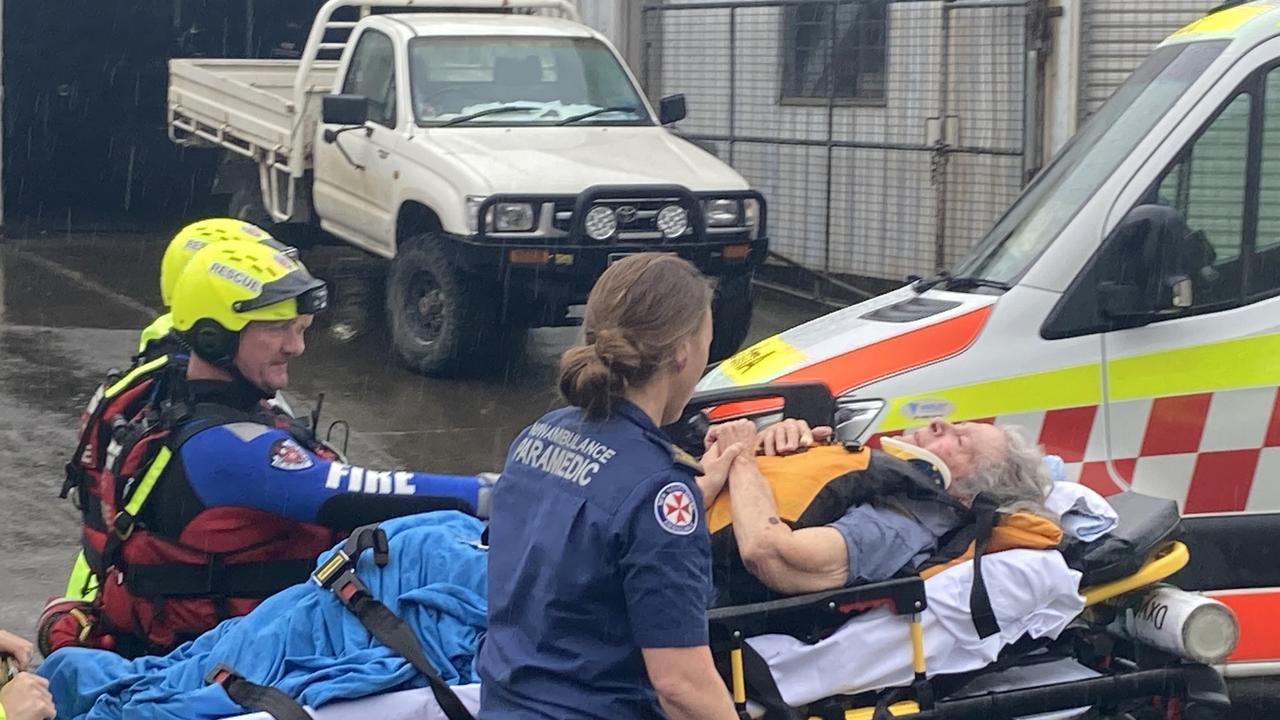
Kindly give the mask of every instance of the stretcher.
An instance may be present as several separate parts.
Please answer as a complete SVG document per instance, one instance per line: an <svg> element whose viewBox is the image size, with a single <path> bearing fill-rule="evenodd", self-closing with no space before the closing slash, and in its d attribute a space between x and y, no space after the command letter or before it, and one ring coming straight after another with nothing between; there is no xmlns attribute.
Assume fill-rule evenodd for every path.
<svg viewBox="0 0 1280 720"><path fill-rule="evenodd" d="M940 605L936 582L973 561L924 580L914 577L710 611L712 649L741 718L841 720L959 720L1007 717L1060 718L1080 716L1175 720L1185 717L1227 717L1230 706L1224 681L1213 664L1229 655L1238 639L1238 627L1225 606L1162 584L1189 561L1188 549L1177 538L1180 520L1175 502L1126 493L1109 498L1120 519L1116 529L1093 542L1066 542L1060 551L1012 550L986 556L989 594L1025 592L1025 588L999 585L993 566L1020 553L1055 557L1073 582L1036 599L1063 609L1077 603L1069 617L1015 637L1002 637L998 651L982 662L957 662L954 652L929 648L930 598ZM784 416L805 418L812 425L839 424L838 409L824 386L772 386L711 392L696 398L679 425L668 430L679 441L700 442L707 420L701 408L754 397L782 397ZM316 720L343 720L360 717L445 720L430 690L422 687L307 710ZM841 655L821 654L823 661L812 668L816 687L839 686L847 689L813 699L789 686L784 675L765 658L770 639L789 638L794 648L816 647L842 635L852 640ZM888 667L890 655L859 645L859 638L898 632L903 667ZM463 704L475 713L479 703L479 685L454 687ZM866 666L875 666L880 683L866 681ZM236 720L271 720L260 713L240 716Z"/></svg>
<svg viewBox="0 0 1280 720"><path fill-rule="evenodd" d="M1210 664L1187 659L1186 654L1229 654L1236 638L1224 636L1214 649L1194 648L1179 655L1118 634L1116 621L1186 563L1190 554L1176 538L1178 516L1171 502L1129 493L1113 498L1121 523L1107 538L1065 550L1080 570L1071 572L1071 586L1038 597L1039 603L1079 603L1080 613L1037 637L1012 638L993 661L954 673L972 661L951 649L930 651L930 591L955 568L924 581L914 577L743 606L716 609L710 613L713 649L742 717L866 720L899 717L927 720L1006 717L1065 718L1091 713L1099 717L1118 717L1137 708L1170 720L1189 712L1226 713L1229 707L1223 680ZM763 638L790 637L804 643L826 643L840 632L853 639L844 663L827 658L813 673L855 687L863 677L896 678L900 681L806 701L797 708L788 702L776 672L753 647ZM357 717L445 719L429 689L423 688L328 705L311 713L318 720L344 720ZM992 595L1019 591L1001 580L999 561L1025 565L1035 555L1030 571L1045 572L1047 556L1057 556L1057 551L1012 550L987 556L986 574ZM859 639L890 636L896 631L909 653L891 654L858 644ZM465 706L477 710L479 685L454 688ZM254 714L238 720L271 720L267 714ZM927 659L940 668L952 672L934 672ZM900 669L896 665L898 657L907 658Z"/></svg>

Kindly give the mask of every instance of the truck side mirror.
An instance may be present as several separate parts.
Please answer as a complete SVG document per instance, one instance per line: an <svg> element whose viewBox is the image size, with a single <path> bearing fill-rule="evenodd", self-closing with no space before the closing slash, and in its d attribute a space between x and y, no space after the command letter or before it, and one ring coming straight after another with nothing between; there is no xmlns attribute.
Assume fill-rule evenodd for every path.
<svg viewBox="0 0 1280 720"><path fill-rule="evenodd" d="M685 97L683 93L661 98L659 110L659 120L662 125L668 125L679 121L683 119L687 116L687 107Z"/></svg>
<svg viewBox="0 0 1280 720"><path fill-rule="evenodd" d="M322 100L322 122L327 125L356 126L363 126L368 120L369 102L366 96L339 94L324 96Z"/></svg>

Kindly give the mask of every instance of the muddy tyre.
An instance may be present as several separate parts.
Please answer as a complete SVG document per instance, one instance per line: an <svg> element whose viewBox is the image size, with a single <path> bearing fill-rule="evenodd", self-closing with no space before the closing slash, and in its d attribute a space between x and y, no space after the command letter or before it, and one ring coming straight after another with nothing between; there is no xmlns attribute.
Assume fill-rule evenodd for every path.
<svg viewBox="0 0 1280 720"><path fill-rule="evenodd" d="M401 361L411 369L429 376L452 376L466 371L489 368L512 352L512 328L503 327L495 298L497 289L462 272L444 250L436 237L429 233L416 236L400 244L386 281L386 312L392 345Z"/></svg>
<svg viewBox="0 0 1280 720"><path fill-rule="evenodd" d="M713 304L713 337L710 350L710 362L717 362L727 358L737 351L745 340L749 331L753 312L753 301L751 289L752 272L729 276L721 278Z"/></svg>

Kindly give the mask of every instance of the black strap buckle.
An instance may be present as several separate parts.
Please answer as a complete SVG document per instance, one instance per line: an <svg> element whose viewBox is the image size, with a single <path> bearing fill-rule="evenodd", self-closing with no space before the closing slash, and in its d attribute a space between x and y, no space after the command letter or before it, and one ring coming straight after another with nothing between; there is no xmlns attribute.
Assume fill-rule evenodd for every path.
<svg viewBox="0 0 1280 720"><path fill-rule="evenodd" d="M59 494L59 499L66 499L70 493L70 491L79 487L83 484L85 474L82 467L77 464L78 458L74 458L65 464L65 478Z"/></svg>
<svg viewBox="0 0 1280 720"><path fill-rule="evenodd" d="M112 533L122 541L128 540L136 527L135 518L126 511L122 510L117 513L112 522Z"/></svg>
<svg viewBox="0 0 1280 720"><path fill-rule="evenodd" d="M389 543L385 531L374 524L358 528L350 535L345 544L312 573L311 579L319 586L334 593L345 604L349 604L358 593L369 594L367 588L359 579L356 573L357 562L360 554L367 549L373 549L375 562L381 568L389 563Z"/></svg>
<svg viewBox="0 0 1280 720"><path fill-rule="evenodd" d="M334 593L344 604L349 604L356 594L363 592L367 593L367 589L359 579L355 571L355 560L343 549L338 550L312 574L311 580L324 589Z"/></svg>

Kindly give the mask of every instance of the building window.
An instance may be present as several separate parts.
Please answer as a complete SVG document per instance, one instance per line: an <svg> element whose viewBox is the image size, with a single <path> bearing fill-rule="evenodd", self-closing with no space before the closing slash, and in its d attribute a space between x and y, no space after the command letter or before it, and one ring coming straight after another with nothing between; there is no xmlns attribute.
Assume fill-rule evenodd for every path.
<svg viewBox="0 0 1280 720"><path fill-rule="evenodd" d="M841 103L866 101L875 104L883 103L885 95L887 0L836 0L829 3L816 2L785 6L783 27L782 98L783 103L824 103L831 99Z"/></svg>

